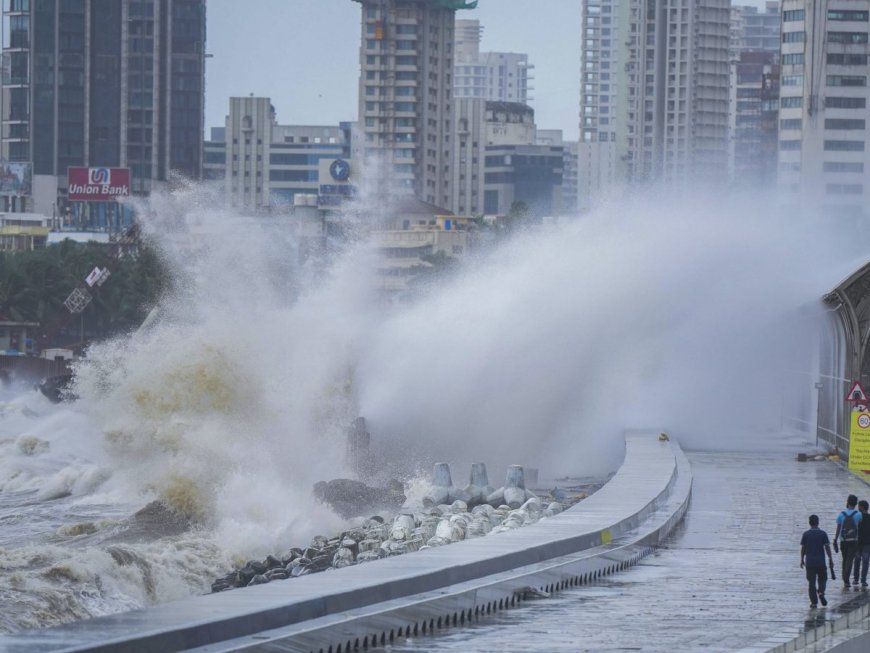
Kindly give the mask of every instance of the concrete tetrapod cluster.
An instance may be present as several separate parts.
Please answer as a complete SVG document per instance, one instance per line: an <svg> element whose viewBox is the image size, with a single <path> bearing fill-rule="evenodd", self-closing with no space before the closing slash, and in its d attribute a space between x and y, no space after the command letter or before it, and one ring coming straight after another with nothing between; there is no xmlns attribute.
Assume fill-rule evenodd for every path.
<svg viewBox="0 0 870 653"><path fill-rule="evenodd" d="M473 464L469 486L462 490L453 487L448 464L438 463L433 470L433 488L424 500L424 508L400 512L389 523L379 516L373 516L357 527L348 530L333 538L315 536L308 547L291 549L280 556L269 556L263 561L250 561L243 567L217 579L212 585L213 592L260 584L347 566L519 528L557 514L587 496L582 493L564 497L563 501L544 502L524 487L524 475L522 466L511 466L508 470L505 486L495 491L488 484L485 464Z"/></svg>
<svg viewBox="0 0 870 653"><path fill-rule="evenodd" d="M494 508L504 505L517 510L527 501L537 497L534 493L526 489L524 468L519 465L512 465L508 467L504 486L495 491L489 484L485 463L473 463L469 485L462 490L453 486L448 463L436 463L433 472L433 487L423 500L425 506L444 504L459 500L467 503L472 507L486 503Z"/></svg>

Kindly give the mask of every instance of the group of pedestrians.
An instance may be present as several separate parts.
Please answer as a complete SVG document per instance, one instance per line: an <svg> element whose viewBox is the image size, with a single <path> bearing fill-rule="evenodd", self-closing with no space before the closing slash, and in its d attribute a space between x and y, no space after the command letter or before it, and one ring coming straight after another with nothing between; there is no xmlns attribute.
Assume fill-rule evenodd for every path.
<svg viewBox="0 0 870 653"><path fill-rule="evenodd" d="M848 495L846 508L837 515L833 550L842 554L842 565L841 570L844 589L848 590L853 586L864 589L868 587L868 567L870 567L870 517L867 500L860 500L854 495ZM825 595L827 580L827 569L831 570L832 579L835 578L833 558L830 541L826 532L819 527L819 519L817 515L810 515L809 520L810 529L804 532L801 541L801 557L800 566L806 570L811 609L819 605L827 606Z"/></svg>

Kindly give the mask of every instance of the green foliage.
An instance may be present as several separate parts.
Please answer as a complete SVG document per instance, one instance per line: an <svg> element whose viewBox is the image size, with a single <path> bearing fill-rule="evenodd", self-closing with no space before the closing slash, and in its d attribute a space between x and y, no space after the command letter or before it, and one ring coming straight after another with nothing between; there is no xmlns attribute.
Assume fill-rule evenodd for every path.
<svg viewBox="0 0 870 653"><path fill-rule="evenodd" d="M0 252L0 319L7 320L40 322L44 326L51 322L61 311L65 312L64 301L70 293L96 266L105 267L108 263L109 246L93 242L84 244L66 240L58 244L34 251ZM83 329L88 338L108 337L137 327L168 286L169 276L153 249L140 246L134 256L129 254L122 257L106 282L95 290L93 300L84 311L82 320L75 319L69 329L77 334Z"/></svg>

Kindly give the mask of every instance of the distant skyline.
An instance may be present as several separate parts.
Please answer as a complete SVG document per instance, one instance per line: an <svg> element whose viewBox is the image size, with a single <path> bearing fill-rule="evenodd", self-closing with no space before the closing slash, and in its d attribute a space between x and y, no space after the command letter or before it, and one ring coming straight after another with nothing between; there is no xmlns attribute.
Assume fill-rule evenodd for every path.
<svg viewBox="0 0 870 653"><path fill-rule="evenodd" d="M208 0L208 50L206 90L206 138L211 128L223 126L229 97L252 94L271 97L281 124L336 124L342 120L355 120L357 116L361 6L350 0L252 0L242 5L234 0ZM532 98L539 127L565 130L567 138L577 139L578 131L580 26L581 0L546 0L546 9L535 8L542 0L481 0L478 9L458 12L461 18L478 18L484 26L482 49L529 53L530 62L535 65Z"/></svg>
<svg viewBox="0 0 870 653"><path fill-rule="evenodd" d="M230 96L254 95L271 97L281 124L332 124L357 118L360 33L360 5L350 0L250 0L243 5L235 0L208 0L207 49L211 57L207 60L205 125L207 139L211 128L223 126ZM480 0L478 9L458 12L461 18L478 18L484 27L482 50L526 52L535 68L531 94L538 128L563 130L567 139L577 140L578 133L581 0ZM763 0L747 0L744 4L763 6Z"/></svg>

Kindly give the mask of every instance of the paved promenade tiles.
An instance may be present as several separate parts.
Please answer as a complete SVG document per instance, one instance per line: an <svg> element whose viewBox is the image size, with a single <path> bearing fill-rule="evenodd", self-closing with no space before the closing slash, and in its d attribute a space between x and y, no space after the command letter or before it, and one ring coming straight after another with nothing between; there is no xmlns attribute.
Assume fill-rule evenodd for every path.
<svg viewBox="0 0 870 653"><path fill-rule="evenodd" d="M692 503L685 521L666 546L634 568L602 579L599 583L566 591L552 597L534 601L439 636L398 641L388 651L496 651L500 653L542 651L730 651L749 646L823 617L822 610L810 611L804 574L799 567L799 540L811 512L820 515L822 527L833 537L835 517L850 492L870 498L870 488L830 462L796 462L793 453L764 454L689 452L695 479ZM838 604L855 596L855 591L844 593L838 566L836 582L829 582L829 611L833 612Z"/></svg>

